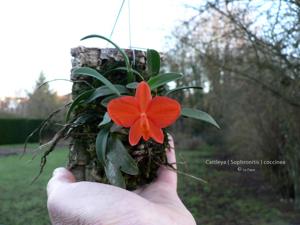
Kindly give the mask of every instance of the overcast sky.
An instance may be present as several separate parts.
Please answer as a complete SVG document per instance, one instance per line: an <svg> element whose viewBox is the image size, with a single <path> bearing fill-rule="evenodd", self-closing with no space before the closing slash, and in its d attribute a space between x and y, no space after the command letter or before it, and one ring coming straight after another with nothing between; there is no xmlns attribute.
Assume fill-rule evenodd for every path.
<svg viewBox="0 0 300 225"><path fill-rule="evenodd" d="M81 43L78 39L90 34L99 34L109 36L122 1L123 0L87 0L83 1L75 0L10 0L0 2L0 18L1 28L0 42L1 46L0 57L1 70L0 97L9 96L24 96L26 91L31 91L41 71L45 73L48 80L59 78L69 79L71 63L70 49L79 45L104 47L108 45L100 40L95 41L87 40ZM179 22L191 16L192 12L184 7L185 4L196 4L197 0L130 0L132 46L165 50L166 37ZM122 47L129 47L128 18L128 5L126 0L112 39ZM68 82L59 81L52 83L51 88L61 94L69 93L72 85Z"/></svg>

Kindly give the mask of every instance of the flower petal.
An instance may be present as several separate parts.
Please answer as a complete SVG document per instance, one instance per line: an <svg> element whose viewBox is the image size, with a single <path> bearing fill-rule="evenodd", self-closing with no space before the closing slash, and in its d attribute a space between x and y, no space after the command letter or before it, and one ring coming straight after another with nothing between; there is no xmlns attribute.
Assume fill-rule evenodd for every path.
<svg viewBox="0 0 300 225"><path fill-rule="evenodd" d="M131 127L129 133L129 143L133 146L137 144L142 136L141 126L141 122L139 118Z"/></svg>
<svg viewBox="0 0 300 225"><path fill-rule="evenodd" d="M148 118L158 127L160 128L164 128L170 125L176 121L176 120L180 115L181 107L179 103L177 101L167 97L156 96L158 97L154 97L149 106L146 113Z"/></svg>
<svg viewBox="0 0 300 225"><path fill-rule="evenodd" d="M149 120L150 130L150 137L151 137L157 142L162 144L164 139L164 135L161 128L157 127L149 118L148 122Z"/></svg>
<svg viewBox="0 0 300 225"><path fill-rule="evenodd" d="M133 125L139 117L140 116L139 107L137 102L135 98L130 96L124 96L111 100L107 106L107 110L110 117L117 125L125 127L129 127Z"/></svg>
<svg viewBox="0 0 300 225"><path fill-rule="evenodd" d="M151 93L151 91L149 85L144 81L137 86L137 88L135 96L138 102L141 112L145 112L152 98Z"/></svg>
<svg viewBox="0 0 300 225"><path fill-rule="evenodd" d="M161 128L157 127L151 120L148 120L149 128L149 130L144 129L143 127L143 123L142 119L138 119L131 127L129 133L129 143L133 146L137 144L142 136L145 141L148 141L150 137L154 139L157 142L162 144L164 139L164 135Z"/></svg>

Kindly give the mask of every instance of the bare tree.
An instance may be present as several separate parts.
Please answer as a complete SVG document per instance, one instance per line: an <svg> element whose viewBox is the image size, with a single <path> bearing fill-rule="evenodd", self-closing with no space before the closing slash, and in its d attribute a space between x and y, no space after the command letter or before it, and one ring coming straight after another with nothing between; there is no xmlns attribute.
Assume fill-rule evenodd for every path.
<svg viewBox="0 0 300 225"><path fill-rule="evenodd" d="M210 113L219 118L226 135L222 136L223 144L234 154L247 157L259 156L269 160L282 160L286 162L286 166L273 165L265 168L265 175L285 198L294 198L296 207L300 208L300 191L299 174L300 156L299 152L300 122L299 118L300 108L300 8L300 2L291 0L271 1L243 1L233 0L229 1L207 0L199 6L188 6L195 10L195 16L174 31L173 37L176 41L176 46L169 52L172 56L174 51L178 57L172 58L171 64L182 69L187 75L185 80L187 84L198 83L208 87L201 103L205 107L209 109ZM197 101L193 93L189 93L191 98Z"/></svg>

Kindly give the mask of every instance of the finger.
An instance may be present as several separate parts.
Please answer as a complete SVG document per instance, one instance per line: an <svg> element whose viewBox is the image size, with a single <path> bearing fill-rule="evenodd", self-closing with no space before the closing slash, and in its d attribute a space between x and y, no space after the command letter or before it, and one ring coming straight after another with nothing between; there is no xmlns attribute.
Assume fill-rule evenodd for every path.
<svg viewBox="0 0 300 225"><path fill-rule="evenodd" d="M62 185L75 182L76 180L74 176L70 171L66 169L61 167L54 170L53 173L52 177L49 181L47 187L47 192L48 196L56 189L62 186Z"/></svg>
<svg viewBox="0 0 300 225"><path fill-rule="evenodd" d="M177 173L172 168L165 166L161 166L158 171L158 175L157 182L163 182L168 184L169 188L171 188L174 190L178 189L177 188ZM172 165L176 170L176 157L175 153L174 142L172 137L169 133L168 135L169 143L169 147L166 151L167 160L169 164L173 164Z"/></svg>

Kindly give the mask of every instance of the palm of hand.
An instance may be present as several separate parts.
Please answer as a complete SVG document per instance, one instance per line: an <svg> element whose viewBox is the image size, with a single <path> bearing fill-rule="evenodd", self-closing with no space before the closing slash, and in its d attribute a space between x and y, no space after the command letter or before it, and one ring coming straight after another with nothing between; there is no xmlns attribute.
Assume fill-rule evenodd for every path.
<svg viewBox="0 0 300 225"><path fill-rule="evenodd" d="M148 186L132 192L116 187L109 185L90 182L75 182L74 176L66 169L61 168L55 170L54 174L48 184L47 190L48 192L48 208L50 217L53 224L58 225L75 225L79 224L86 225L149 225L156 224L167 225L171 224L186 225L194 225L196 224L192 216L182 203L178 196L176 191L177 181L177 177L176 173L164 168L160 168L157 180ZM175 162L175 155L173 150L167 152L168 161Z"/></svg>

